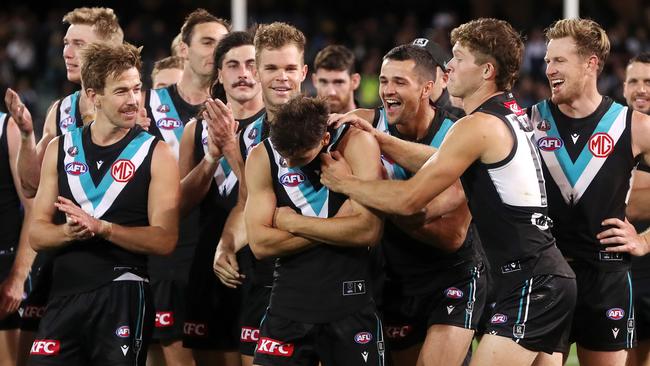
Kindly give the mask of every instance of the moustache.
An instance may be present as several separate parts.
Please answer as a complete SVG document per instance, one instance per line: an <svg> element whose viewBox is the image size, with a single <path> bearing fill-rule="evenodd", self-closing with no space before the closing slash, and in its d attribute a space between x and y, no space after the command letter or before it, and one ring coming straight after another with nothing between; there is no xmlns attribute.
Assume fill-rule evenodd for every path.
<svg viewBox="0 0 650 366"><path fill-rule="evenodd" d="M232 84L233 89L235 87L243 86L252 88L255 84L256 83L244 80L241 80L237 82Z"/></svg>

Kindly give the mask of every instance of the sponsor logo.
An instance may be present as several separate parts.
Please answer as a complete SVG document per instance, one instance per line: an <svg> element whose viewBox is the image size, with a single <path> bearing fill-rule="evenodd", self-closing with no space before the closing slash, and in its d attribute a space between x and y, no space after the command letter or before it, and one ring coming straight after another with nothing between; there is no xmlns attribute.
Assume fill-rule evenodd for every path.
<svg viewBox="0 0 650 366"><path fill-rule="evenodd" d="M129 346L125 345L122 345L121 348L121 350L124 356L126 356L127 352L128 352Z"/></svg>
<svg viewBox="0 0 650 366"><path fill-rule="evenodd" d="M360 332L355 335L354 337L354 341L359 344L365 344L369 343L372 339L373 338L371 333L369 332L367 332L363 331L365 332Z"/></svg>
<svg viewBox="0 0 650 366"><path fill-rule="evenodd" d="M57 355L60 350L60 342L57 340L34 340L30 353L32 355L41 355L48 356Z"/></svg>
<svg viewBox="0 0 650 366"><path fill-rule="evenodd" d="M454 306L449 305L446 307L447 311L448 315L449 315L453 312L454 308Z"/></svg>
<svg viewBox="0 0 650 366"><path fill-rule="evenodd" d="M597 133L592 135L588 143L589 149L595 157L604 158L608 156L613 150L614 146L614 142L612 138L608 134L604 133Z"/></svg>
<svg viewBox="0 0 650 366"><path fill-rule="evenodd" d="M606 317L612 320L618 320L622 319L625 315L625 311L623 309L619 308L612 308L606 311Z"/></svg>
<svg viewBox="0 0 650 366"><path fill-rule="evenodd" d="M622 261L624 260L623 253L616 253L612 252L600 251L599 254L599 260L602 261Z"/></svg>
<svg viewBox="0 0 650 366"><path fill-rule="evenodd" d="M124 159L120 159L113 163L111 167L111 174L115 181L122 183L128 182L134 175L135 171L135 167L133 163L129 160Z"/></svg>
<svg viewBox="0 0 650 366"><path fill-rule="evenodd" d="M259 329L250 327L242 327L241 330L240 341L243 342L257 342L259 339Z"/></svg>
<svg viewBox="0 0 650 366"><path fill-rule="evenodd" d="M156 124L160 129L171 130L178 128L182 126L182 124L180 121L173 118L172 118L167 117L159 119L156 123Z"/></svg>
<svg viewBox="0 0 650 366"><path fill-rule="evenodd" d="M157 112L164 113L166 113L170 111L170 109L169 105L165 104L162 104L157 107Z"/></svg>
<svg viewBox="0 0 650 366"><path fill-rule="evenodd" d="M81 162L69 162L65 167L65 169L66 173L71 175L78 176L87 172L89 167L85 164Z"/></svg>
<svg viewBox="0 0 650 366"><path fill-rule="evenodd" d="M507 315L498 313L493 315L490 321L490 323L495 324L501 324L506 323L508 319Z"/></svg>
<svg viewBox="0 0 650 366"><path fill-rule="evenodd" d="M69 116L64 119L60 121L60 129L65 131L66 129L67 131L68 127L75 124L75 120L74 117L70 116Z"/></svg>
<svg viewBox="0 0 650 366"><path fill-rule="evenodd" d="M501 272L504 274L515 272L521 270L521 266L518 260L517 262L513 262L502 266L501 268Z"/></svg>
<svg viewBox="0 0 650 366"><path fill-rule="evenodd" d="M263 354L267 354L276 356L289 357L293 355L294 349L294 345L290 343L282 343L278 341L269 338L263 337L257 343L256 352Z"/></svg>
<svg viewBox="0 0 650 366"><path fill-rule="evenodd" d="M571 138L573 143L575 144L580 136L579 134L575 133L573 134L571 134Z"/></svg>
<svg viewBox="0 0 650 366"><path fill-rule="evenodd" d="M304 175L300 173L294 172L290 172L283 175L279 178L280 183L285 186L288 187L295 187L301 184L305 179Z"/></svg>
<svg viewBox="0 0 650 366"><path fill-rule="evenodd" d="M425 47L429 42L429 40L425 38L418 38L414 40L412 44L416 46L423 47Z"/></svg>
<svg viewBox="0 0 650 366"><path fill-rule="evenodd" d="M537 125L537 129L541 131L549 131L551 128L551 126L549 122L545 119L542 119Z"/></svg>
<svg viewBox="0 0 650 366"><path fill-rule="evenodd" d="M185 335L199 337L203 337L207 335L207 325L202 323L198 323L186 322L185 321L183 330Z"/></svg>
<svg viewBox="0 0 650 366"><path fill-rule="evenodd" d="M103 164L103 161L101 160L96 162L97 168L99 170Z"/></svg>
<svg viewBox="0 0 650 366"><path fill-rule="evenodd" d="M548 230L549 228L553 226L553 223L551 219L547 216L540 213L533 213L531 216L531 223L541 230L544 231Z"/></svg>
<svg viewBox="0 0 650 366"><path fill-rule="evenodd" d="M26 306L23 312L22 317L25 318L42 318L45 312L45 306L36 306L28 305L30 306Z"/></svg>
<svg viewBox="0 0 650 366"><path fill-rule="evenodd" d="M115 332L116 335L121 338L128 338L130 335L130 330L129 326L122 326L118 328L117 328Z"/></svg>
<svg viewBox="0 0 650 366"><path fill-rule="evenodd" d="M171 327L174 323L174 317L173 312L156 312L155 321L155 327L158 328Z"/></svg>
<svg viewBox="0 0 650 366"><path fill-rule="evenodd" d="M362 357L365 360L363 361L367 363L367 362L369 354L367 351L365 351L361 353Z"/></svg>
<svg viewBox="0 0 650 366"><path fill-rule="evenodd" d="M67 151L68 154L73 157L77 155L79 151L77 147L75 146L71 146Z"/></svg>
<svg viewBox="0 0 650 366"><path fill-rule="evenodd" d="M405 325L401 326L385 326L384 330L386 337L393 340L397 340L402 339L409 335L413 328L409 325Z"/></svg>
<svg viewBox="0 0 650 366"><path fill-rule="evenodd" d="M563 146L563 142L560 138L554 137L550 137L546 136L548 137L543 137L538 140L537 144L540 150L545 151L555 151L559 149Z"/></svg>
<svg viewBox="0 0 650 366"><path fill-rule="evenodd" d="M463 291L460 290L460 289L453 287L451 287L445 290L445 296L452 299L458 299L463 297Z"/></svg>
<svg viewBox="0 0 650 366"><path fill-rule="evenodd" d="M619 333L620 329L618 328L612 328L612 333L614 338L616 339Z"/></svg>
<svg viewBox="0 0 650 366"><path fill-rule="evenodd" d="M343 296L357 295L366 293L365 281L363 280L359 280L355 281L349 281L343 282Z"/></svg>
<svg viewBox="0 0 650 366"><path fill-rule="evenodd" d="M258 135L258 129L256 128L252 128L249 132L247 136L250 139L255 139Z"/></svg>
<svg viewBox="0 0 650 366"><path fill-rule="evenodd" d="M512 101L507 101L503 103L505 107L512 111L515 115L520 116L525 114L525 110L521 109L517 102L514 100L510 100Z"/></svg>
<svg viewBox="0 0 650 366"><path fill-rule="evenodd" d="M516 338L524 338L525 332L525 324L515 324L513 327L513 336Z"/></svg>

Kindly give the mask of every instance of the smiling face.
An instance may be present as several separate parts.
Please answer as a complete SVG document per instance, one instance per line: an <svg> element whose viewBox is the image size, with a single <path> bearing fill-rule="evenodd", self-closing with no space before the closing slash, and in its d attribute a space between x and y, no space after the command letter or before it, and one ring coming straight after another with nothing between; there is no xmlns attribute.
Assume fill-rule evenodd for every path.
<svg viewBox="0 0 650 366"><path fill-rule="evenodd" d="M553 103L557 105L564 104L569 104L574 100L578 99L585 89L590 76L588 72L588 58L580 55L577 50L575 41L570 37L552 39L549 41L545 58L546 64L546 73L551 89L551 99Z"/></svg>
<svg viewBox="0 0 650 366"><path fill-rule="evenodd" d="M624 85L624 95L628 105L635 110L646 114L650 114L650 63L638 62L633 62L627 66L626 73L626 77Z"/></svg>
<svg viewBox="0 0 650 366"><path fill-rule="evenodd" d="M261 85L265 105L269 108L274 109L286 103L294 96L300 93L301 89L301 83L306 78L307 68L303 61L303 52L293 44L289 44L277 49L263 49L258 51L257 70L257 78Z"/></svg>
<svg viewBox="0 0 650 366"><path fill-rule="evenodd" d="M415 60L410 60L400 61L396 60L386 59L382 64L379 80L380 84L379 89L379 93L390 124L397 124L404 123L412 119L420 108L422 103L428 103L428 97L423 98L424 81L422 80L415 67Z"/></svg>
<svg viewBox="0 0 650 366"><path fill-rule="evenodd" d="M94 101L98 115L102 115L114 125L120 128L131 128L135 126L141 97L141 84L140 75L137 68L133 67L115 76L111 75L107 76L104 89L99 91L93 91L91 88L89 95L94 95Z"/></svg>
<svg viewBox="0 0 650 366"><path fill-rule="evenodd" d="M80 52L83 47L89 43L95 42L99 40L99 38L90 25L80 24L71 24L68 28L63 40L63 56L66 69L67 79L72 82L77 83L81 83L81 56Z"/></svg>

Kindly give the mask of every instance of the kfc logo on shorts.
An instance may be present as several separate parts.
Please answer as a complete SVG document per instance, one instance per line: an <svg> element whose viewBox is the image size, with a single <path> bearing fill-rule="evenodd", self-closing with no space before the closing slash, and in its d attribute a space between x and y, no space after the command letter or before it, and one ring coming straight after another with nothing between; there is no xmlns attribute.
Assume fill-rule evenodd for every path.
<svg viewBox="0 0 650 366"><path fill-rule="evenodd" d="M111 167L111 174L114 180L118 182L123 183L128 182L134 175L135 171L135 167L133 163L129 160L124 159L120 159L114 163Z"/></svg>
<svg viewBox="0 0 650 366"><path fill-rule="evenodd" d="M174 319L173 312L156 312L155 321L155 326L156 328L160 328L171 327L174 323Z"/></svg>
<svg viewBox="0 0 650 366"><path fill-rule="evenodd" d="M69 127L70 126L75 124L75 120L74 117L70 116L69 116L64 119L60 121L60 129L65 132Z"/></svg>
<svg viewBox="0 0 650 366"><path fill-rule="evenodd" d="M122 326L118 328L117 328L115 332L116 335L121 338L128 338L130 335L130 330L129 326Z"/></svg>
<svg viewBox="0 0 650 366"><path fill-rule="evenodd" d="M625 311L623 309L619 308L612 308L606 311L606 317L612 320L618 320L622 319L625 315Z"/></svg>
<svg viewBox="0 0 650 366"><path fill-rule="evenodd" d="M592 135L588 143L589 149L594 156L600 158L605 158L610 155L613 150L614 146L614 142L611 136L606 133L597 133Z"/></svg>
<svg viewBox="0 0 650 366"><path fill-rule="evenodd" d="M259 329L250 327L242 327L241 330L240 341L249 343L256 342L259 340Z"/></svg>
<svg viewBox="0 0 650 366"><path fill-rule="evenodd" d="M281 184L287 187L295 187L301 184L305 179L304 175L300 173L294 172L290 172L281 176L279 180Z"/></svg>
<svg viewBox="0 0 650 366"><path fill-rule="evenodd" d="M507 316L503 314L498 313L493 315L490 321L490 323L495 324L502 324L507 322L508 318Z"/></svg>
<svg viewBox="0 0 650 366"><path fill-rule="evenodd" d="M369 332L358 332L354 337L354 341L358 344L365 344L369 343L372 339L373 338L371 333Z"/></svg>
<svg viewBox="0 0 650 366"><path fill-rule="evenodd" d="M184 328L183 330L185 335L197 337L203 337L207 335L207 325L202 323L198 323L186 322L184 324Z"/></svg>
<svg viewBox="0 0 650 366"><path fill-rule="evenodd" d="M89 167L85 164L81 162L78 162L74 161L76 162L71 162L66 165L65 168L66 173L70 175L77 176L78 176L87 172Z"/></svg>
<svg viewBox="0 0 650 366"><path fill-rule="evenodd" d="M563 146L563 142L560 138L554 137L550 137L546 136L548 137L543 137L538 140L537 144L540 150L545 151L555 151L559 149Z"/></svg>
<svg viewBox="0 0 650 366"><path fill-rule="evenodd" d="M44 314L45 310L45 306L36 306L28 305L30 306L26 306L22 314L23 319L24 318L42 318Z"/></svg>
<svg viewBox="0 0 650 366"><path fill-rule="evenodd" d="M34 340L30 353L32 355L36 355L51 356L59 354L60 348L60 342L57 340Z"/></svg>
<svg viewBox="0 0 650 366"><path fill-rule="evenodd" d="M294 345L291 343L283 343L279 341L264 337L263 337L257 342L256 352L258 353L271 355L285 357L289 357L293 355L294 349Z"/></svg>
<svg viewBox="0 0 650 366"><path fill-rule="evenodd" d="M402 326L385 326L384 330L386 337L392 340L397 340L402 339L409 335L412 330L412 326L408 325L404 325Z"/></svg>
<svg viewBox="0 0 650 366"><path fill-rule="evenodd" d="M156 124L160 129L169 130L173 130L182 126L182 124L179 120L172 118L167 117L157 120Z"/></svg>
<svg viewBox="0 0 650 366"><path fill-rule="evenodd" d="M452 299L458 299L463 297L463 293L460 289L453 287L451 287L445 290L445 296Z"/></svg>

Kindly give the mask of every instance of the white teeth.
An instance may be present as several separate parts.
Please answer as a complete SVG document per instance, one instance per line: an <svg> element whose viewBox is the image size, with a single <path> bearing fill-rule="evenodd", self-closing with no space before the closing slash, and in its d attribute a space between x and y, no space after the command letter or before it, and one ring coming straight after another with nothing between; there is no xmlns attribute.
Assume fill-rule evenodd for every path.
<svg viewBox="0 0 650 366"><path fill-rule="evenodd" d="M552 80L551 83L554 86L556 86L564 82L564 80L560 79L556 80Z"/></svg>

